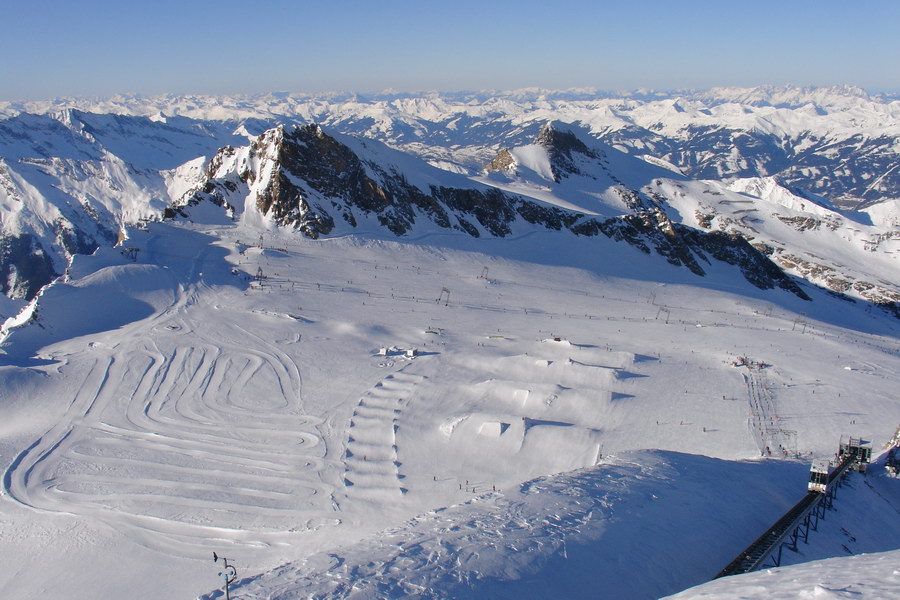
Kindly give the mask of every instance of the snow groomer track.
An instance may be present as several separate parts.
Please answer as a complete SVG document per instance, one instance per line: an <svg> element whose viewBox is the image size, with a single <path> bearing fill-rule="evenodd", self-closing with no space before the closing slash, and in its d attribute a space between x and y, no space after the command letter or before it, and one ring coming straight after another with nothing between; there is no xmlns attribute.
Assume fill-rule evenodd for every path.
<svg viewBox="0 0 900 600"><path fill-rule="evenodd" d="M156 341L137 339L124 348L93 349L86 377L74 385L67 417L19 455L4 475L4 492L22 504L39 510L93 515L120 528L129 528L147 546L170 549L174 540L187 554L204 553L211 541L226 537L251 545L274 544L279 533L308 520L311 512L330 513L330 487L322 482L324 446L316 429L321 420L302 414L299 371L290 358L256 338L253 349L239 342L255 336L234 325L225 344L212 345L185 320L177 319L162 326L169 334Z"/></svg>

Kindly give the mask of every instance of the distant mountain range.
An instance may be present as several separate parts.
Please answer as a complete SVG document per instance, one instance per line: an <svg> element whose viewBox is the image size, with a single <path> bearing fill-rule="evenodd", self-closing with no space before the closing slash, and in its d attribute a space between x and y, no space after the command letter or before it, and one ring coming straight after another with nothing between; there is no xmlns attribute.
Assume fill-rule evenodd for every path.
<svg viewBox="0 0 900 600"><path fill-rule="evenodd" d="M478 170L492 151L530 139L543 122L554 119L586 126L594 136L632 154L654 156L668 161L693 178L719 178L777 176L786 185L824 196L837 205L849 209L900 197L900 177L896 146L900 128L900 101L891 96L871 95L853 86L817 87L764 87L750 88L715 88L707 91L604 93L588 90L557 91L534 89L495 93L361 94L306 95L279 93L245 97L177 96L142 97L119 96L108 99L60 99L42 102L0 103L0 114L13 115L24 112L51 114L66 106L88 112L138 116L161 120L176 116L201 120L245 122L248 131L257 134L277 123L317 123L343 133L377 139L405 151L470 172Z"/></svg>
<svg viewBox="0 0 900 600"><path fill-rule="evenodd" d="M65 272L71 256L126 239L129 227L165 217L187 216L203 202L220 206L223 218L255 219L260 225L292 227L311 237L366 230L401 236L439 228L465 235L503 237L535 227L569 231L570 235L607 235L704 276L704 264L717 259L736 266L758 287L780 287L806 297L796 280L803 279L848 298L861 298L898 310L900 294L896 279L900 226L900 101L851 88L763 88L718 88L700 92L604 94L589 90L438 94L320 95L269 94L250 97L165 96L152 98L122 96L104 100L70 99L23 103L0 103L0 138L0 317L12 316L44 286Z"/></svg>

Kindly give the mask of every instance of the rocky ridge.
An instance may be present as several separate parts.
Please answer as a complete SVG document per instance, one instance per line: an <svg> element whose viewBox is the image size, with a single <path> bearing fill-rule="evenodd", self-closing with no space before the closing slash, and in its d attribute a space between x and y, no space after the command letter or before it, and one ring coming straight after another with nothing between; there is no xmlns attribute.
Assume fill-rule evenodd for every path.
<svg viewBox="0 0 900 600"><path fill-rule="evenodd" d="M714 202L707 202L695 213L698 229L724 232L743 238L783 269L845 298L859 298L882 306L900 317L900 293L896 283L874 273L865 273L848 265L817 253L818 248L805 248L785 242L773 234L772 227L762 228L758 208L722 213ZM777 208L770 213L771 220L816 241L831 239L836 244L846 244L849 239L860 264L895 255L895 249L900 247L900 229L866 227L827 207L816 204L816 199L800 196L776 182L770 182L768 194L781 194L781 202L801 208L800 214L785 214Z"/></svg>
<svg viewBox="0 0 900 600"><path fill-rule="evenodd" d="M693 182L673 172L644 174L645 184L636 183L632 174L632 188L621 179L625 174L610 168L610 160L617 151L579 140L578 135L587 140L591 138L565 124L548 123L541 130L532 147L501 149L496 159L486 165L485 172L501 172L510 181L541 175L540 159L535 158L535 147L544 148L552 175L551 189L568 177L579 179L576 190L591 188L595 195L607 188L606 196L611 191L630 212L620 219L625 222L649 224L668 232L679 230L683 238L691 240L692 247L710 251L709 238L697 236L696 232L720 233L747 242L783 269L841 296L861 298L882 306L899 315L900 292L895 285L867 268L868 263L891 256L900 239L900 231L864 225L835 210L826 199L809 194L801 195L775 178L746 180L732 185L737 194L715 182ZM859 266L852 267L816 254L812 247L849 245ZM802 234L817 245L804 250L796 242L786 243L779 224ZM697 272L690 255L660 243L661 253ZM763 267L757 264L744 272L749 277ZM533 188L541 180L522 182ZM571 197L572 189L558 194ZM728 254L719 248L719 258ZM527 161L529 166L519 164L519 159Z"/></svg>
<svg viewBox="0 0 900 600"><path fill-rule="evenodd" d="M628 128L610 128L600 136L595 123L578 129L577 136L565 124L518 120L514 126L502 114L461 116L429 126L405 113L404 148L427 153L433 136L449 136L447 142L469 140L458 151L477 145L484 154L496 140L517 140L543 148L550 160L549 187L590 180L619 207L602 217L586 210L550 204L537 197L434 169L422 181L418 174L426 165L396 151L388 161L371 154L387 154L388 148L374 141L340 132L364 126L364 120L336 121L326 127L285 125L266 130L271 123L255 117L233 122L205 122L181 116L100 115L68 110L42 115L17 114L0 122L0 289L0 318L15 314L48 283L65 272L72 256L116 243L130 226L190 209L189 205L208 198L234 215L248 214L246 198L252 195L252 212L313 237L344 231L384 230L407 237L423 226L463 232L469 235L504 237L533 226L585 235L606 235L701 274L714 252L744 265L745 274L764 271L744 246L744 242L793 275L840 294L896 307L900 294L883 268L867 269L868 257L877 263L895 251L900 235L890 228L863 227L837 210L820 211L815 205L829 206L826 198L777 182L805 204L762 217L811 237L832 231L836 245L850 240L867 254L849 267L833 259L827 248L804 249L759 225L759 211L724 210L714 195L723 187L704 182L702 191L664 161L647 159L659 167L653 177L668 183L636 182L620 176L621 150L596 140ZM509 147L496 148L485 160L489 169L515 174L515 159ZM396 122L390 119L379 124L389 142ZM679 196L690 198L710 199L687 207ZM764 286L777 280L750 275ZM690 102L681 102L682 110L690 113ZM652 135L642 151L652 147Z"/></svg>
<svg viewBox="0 0 900 600"><path fill-rule="evenodd" d="M615 218L602 219L538 202L488 186L479 186L462 177L451 178L456 185L430 184L425 190L413 184L396 165L365 159L316 125L291 128L279 127L260 135L246 149L222 148L208 164L204 186L174 209L185 216L196 203L208 200L233 212L240 206L251 207L279 225L291 227L314 239L334 232L339 221L352 230L371 220L398 237L406 235L418 226L455 230L476 237L484 235L505 238L521 227L534 226L586 236L603 235L629 244L647 254L656 253L674 266L684 266L699 276L707 274L702 265L716 259L738 267L749 282L762 289L782 288L808 300L808 296L795 282L741 237L723 232L702 232L672 222L658 201L636 191L623 188L618 191L634 213ZM590 149L573 134L549 126L542 129L536 142L548 150L557 179L578 173L577 158L602 160L601 154ZM448 176L423 164L419 167L433 174L435 181Z"/></svg>

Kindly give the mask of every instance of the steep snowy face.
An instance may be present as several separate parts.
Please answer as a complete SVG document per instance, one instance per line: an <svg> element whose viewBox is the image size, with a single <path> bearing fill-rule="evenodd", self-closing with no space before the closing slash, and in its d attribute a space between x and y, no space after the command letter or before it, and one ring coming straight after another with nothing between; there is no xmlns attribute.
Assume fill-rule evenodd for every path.
<svg viewBox="0 0 900 600"><path fill-rule="evenodd" d="M874 302L900 314L900 291L896 279L898 264L897 252L900 247L900 228L890 209L895 202L880 205L885 210L869 212L846 212L835 209L824 198L809 194L799 195L798 191L787 187L777 178L738 179L725 186L718 182L705 182L706 186L693 209L696 226L701 229L727 231L743 237L785 270L834 292Z"/></svg>
<svg viewBox="0 0 900 600"><path fill-rule="evenodd" d="M42 115L20 114L0 121L0 293L0 318L12 315L37 294L42 287L64 272L74 254L89 254L102 245L112 245L124 235L124 227L160 217L177 193L190 185L195 158L210 154L228 141L247 139L233 133L234 122L204 123L182 117L162 119L85 113L71 109Z"/></svg>
<svg viewBox="0 0 900 600"><path fill-rule="evenodd" d="M550 167L554 181L558 183L562 178L571 175L576 175L581 173L576 163L579 156L589 159L601 160L601 154L590 150L585 143L581 141L575 133L567 129L562 129L553 123L548 123L541 129L534 143L546 149Z"/></svg>

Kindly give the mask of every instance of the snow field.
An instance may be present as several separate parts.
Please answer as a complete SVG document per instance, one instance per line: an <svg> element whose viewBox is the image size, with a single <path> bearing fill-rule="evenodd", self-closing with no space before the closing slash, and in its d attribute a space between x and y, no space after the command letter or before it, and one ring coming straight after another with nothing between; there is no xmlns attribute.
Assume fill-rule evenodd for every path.
<svg viewBox="0 0 900 600"><path fill-rule="evenodd" d="M346 598L422 597L433 598L513 598L580 597L654 598L711 576L712 567L734 536L752 537L792 497L791 474L800 474L803 466L785 461L777 464L721 461L704 457L657 451L628 452L595 466L527 482L500 493L488 492L462 504L428 512L366 540L243 580L236 593L250 599L289 597ZM722 510L721 503L727 499L733 512Z"/></svg>
<svg viewBox="0 0 900 600"><path fill-rule="evenodd" d="M816 561L784 569L775 569L743 575L737 580L731 577L666 597L668 600L733 600L739 598L765 597L774 600L816 599L837 600L856 598L889 599L897 597L897 591L900 586L900 570L896 567L900 559L900 551L888 552Z"/></svg>
<svg viewBox="0 0 900 600"><path fill-rule="evenodd" d="M322 449L316 419L298 414L296 404L299 382L297 371L278 354L202 345L202 337L188 331L193 339L190 346L168 346L157 341L136 343L95 360L68 411L68 422L44 436L38 445L28 450L7 474L9 496L26 505L47 510L72 510L114 520L119 527L130 525L159 534L156 544L166 548L165 538L175 522L186 525L174 535L182 540L183 552L192 553L182 539L196 536L195 544L202 547L225 530L282 531L297 520L298 509L306 517L323 501L316 497L325 491L312 473L322 470Z"/></svg>
<svg viewBox="0 0 900 600"><path fill-rule="evenodd" d="M560 552L589 557L569 565L615 580L612 573L585 566L603 563L630 582L652 567L660 572L619 597L649 598L701 582L749 541L803 493L807 463L785 461L731 462L760 456L744 367L731 366L740 355L763 361L776 430L793 430L797 453L830 457L842 432L882 441L894 433L898 368L895 324L851 307L803 303L784 293L758 291L724 268L703 279L667 266L657 266L660 282L628 277L640 253L610 244L602 263L593 259L596 247L572 238L553 249L540 234L500 243L437 236L413 244L347 237L313 242L274 231L264 232L264 249L251 247L260 234L237 227L181 223L134 234L129 243L140 250L136 264L110 251L78 261L68 286L47 294L36 323L14 332L4 344L6 370L41 374L23 386L48 414L37 420L10 402L2 455L8 460L2 500L13 528L35 530L35 510L54 523L71 522L85 533L78 539L50 530L50 546L0 539L0 553L11 567L1 587L5 598L33 597L34 588L16 584L50 563L82 569L85 552L102 565L120 556L120 568L84 582L79 597L191 597L216 587L211 551L227 555L245 576L288 564L245 587L262 598L295 585L294 573L310 579L311 590L336 596L380 582L408 594L435 589L481 594L565 584L575 571L560 567ZM542 488L524 481L574 469L588 470L560 476L557 499L584 485L595 512L572 509L559 525L542 501L517 517L516 498ZM691 549L717 545L694 555L681 549L694 515L702 514L719 524L692 537ZM407 530L371 537L416 517L431 524L410 539ZM683 578L665 579L663 567L676 554L684 559ZM616 525L594 556L597 531L582 526L596 522ZM124 294L144 307L130 322L119 309ZM68 579L57 576L45 584L46 594L63 594ZM420 350L416 357L377 354L381 347ZM677 482L678 496L658 503L653 497ZM434 521L446 517L449 534L434 537ZM654 540L622 554L622 540ZM66 311L77 300L85 309L77 322ZM607 457L612 456L614 488L606 488ZM151 575L159 568L179 574L161 581ZM799 328L796 306L810 307ZM386 552L397 538L408 551ZM735 471L748 474L752 495ZM662 453L623 454L657 447Z"/></svg>

